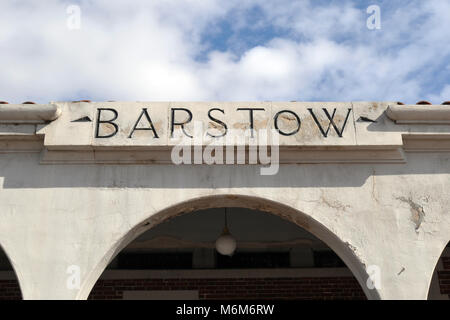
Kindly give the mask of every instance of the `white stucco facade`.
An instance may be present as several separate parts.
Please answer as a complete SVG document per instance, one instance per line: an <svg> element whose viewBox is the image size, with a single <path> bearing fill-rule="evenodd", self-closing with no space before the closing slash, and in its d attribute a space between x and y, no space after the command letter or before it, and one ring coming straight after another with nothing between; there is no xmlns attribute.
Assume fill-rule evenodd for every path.
<svg viewBox="0 0 450 320"><path fill-rule="evenodd" d="M57 103L46 105L0 105L0 244L14 267L24 299L85 299L104 269L117 253L140 234L165 219L199 209L229 206L263 210L292 221L322 240L341 257L353 273L369 299L426 299L435 267L450 237L450 106L401 106L391 102L325 103L117 103ZM257 164L227 165L175 165L170 163L170 151L174 144L170 139L171 125L178 130L182 121L173 119L172 109L187 108L193 116L208 124L207 111L214 107L224 111L214 114L230 127L241 129L241 124L253 122L254 128L273 129L275 116L285 109L295 113L302 123L293 123L292 113L286 111L287 119L280 118L279 131L290 133L300 126L298 135L280 136L279 160L280 164L278 174L263 176ZM143 108L148 108L155 130L140 131L130 138L130 134ZM114 133L114 129L99 112L99 108L115 109L118 113L116 134L108 139L95 137ZM79 266L81 274L81 289L67 288L69 266ZM369 289L366 284L372 265L380 269L380 288ZM236 113L237 108L264 108L251 120L247 111ZM308 109L312 109L323 128L329 125L329 135L325 138ZM331 126L323 107L336 112L336 129Z"/></svg>

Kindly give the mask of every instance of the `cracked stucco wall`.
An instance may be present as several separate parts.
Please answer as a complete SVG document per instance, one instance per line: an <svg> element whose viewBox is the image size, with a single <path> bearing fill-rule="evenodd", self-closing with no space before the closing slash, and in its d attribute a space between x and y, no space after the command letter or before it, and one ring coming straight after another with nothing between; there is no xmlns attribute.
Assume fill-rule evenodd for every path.
<svg viewBox="0 0 450 320"><path fill-rule="evenodd" d="M14 266L25 298L60 299L86 298L98 277L116 252L153 224L181 213L205 207L234 206L249 206L266 211L275 211L281 216L300 225L323 240L344 259L362 286L366 286L367 276L366 268L377 266L380 271L380 288L373 292L366 288L366 292L371 298L396 299L426 299L434 268L445 245L450 239L450 173L449 154L408 154L408 162L404 164L360 164L282 165L276 176L260 176L257 166L151 166L39 165L40 154L24 154L0 156L0 241ZM80 266L82 285L81 290L69 290L66 285L67 268L72 265Z"/></svg>

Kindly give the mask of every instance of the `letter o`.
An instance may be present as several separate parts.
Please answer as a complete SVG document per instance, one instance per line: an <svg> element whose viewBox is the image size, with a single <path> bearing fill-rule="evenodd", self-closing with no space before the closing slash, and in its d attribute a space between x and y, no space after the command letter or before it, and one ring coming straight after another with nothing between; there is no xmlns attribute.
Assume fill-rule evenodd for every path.
<svg viewBox="0 0 450 320"><path fill-rule="evenodd" d="M298 133L301 127L301 121L297 114L289 110L282 110L277 113L274 118L274 125L276 130L282 135L286 136L290 136L295 134ZM282 132L279 128L278 125L278 120L279 116L283 113L288 113L292 115L296 118L297 122L297 128L293 131L289 133Z"/></svg>

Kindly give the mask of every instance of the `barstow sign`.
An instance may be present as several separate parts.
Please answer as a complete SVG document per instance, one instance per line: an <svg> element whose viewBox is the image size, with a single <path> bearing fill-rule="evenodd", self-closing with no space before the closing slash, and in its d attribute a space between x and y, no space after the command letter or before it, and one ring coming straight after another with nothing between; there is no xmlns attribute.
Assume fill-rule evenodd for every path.
<svg viewBox="0 0 450 320"><path fill-rule="evenodd" d="M119 112L113 108L97 108L97 112L95 126L95 138L113 138L119 131L119 124L115 122L119 119ZM294 111L288 109L284 109L277 112L273 117L273 128L280 134L284 136L292 136L300 132L302 122L300 116ZM348 108L342 122L340 129L334 120L341 117L336 115L337 107L330 112L327 108L321 108L326 117L328 124L321 124L325 121L320 121L313 108L306 108L323 138L327 138L331 127L333 127L338 137L342 137L352 109ZM169 127L170 137L173 138L175 130L178 127L186 137L193 138L193 133L188 133L185 127L194 120L193 114L191 110L187 108L170 108ZM227 135L228 131L228 125L222 120L218 119L217 114L222 114L221 117L226 116L225 110L220 108L208 108L207 112L208 122L208 130L205 135L215 138L220 138ZM159 139L158 131L155 126L151 118L149 108L142 108L128 136L131 140L136 131L151 131L151 137L155 139ZM248 118L247 128L252 138L255 134L255 112L266 112L266 108L249 108L236 108L235 111L248 112ZM90 121L90 117L85 117L74 121ZM102 125L107 125L107 133L103 133ZM109 119L105 119L104 113L109 113ZM181 118L184 120L176 120Z"/></svg>
<svg viewBox="0 0 450 320"><path fill-rule="evenodd" d="M64 123L58 118L60 131L74 131L74 136L70 137L72 145L135 147L173 146L179 144L182 139L185 144L201 135L204 143L209 137L211 142L218 143L222 138L235 139L235 145L243 144L259 143L260 136L258 133L267 132L269 136L279 139L280 145L308 145L312 146L332 144L353 144L355 140L354 118L352 105L348 103L271 103L267 102L221 103L191 102L181 103L127 103L112 102L108 103L93 103L61 104L62 117L66 117ZM55 140L49 141L51 146L62 140L55 136ZM244 136L248 138L243 142L237 141ZM195 129L201 126L201 132Z"/></svg>
<svg viewBox="0 0 450 320"><path fill-rule="evenodd" d="M175 164L184 163L186 148L180 154L182 161L174 160L173 156L179 146L190 146L195 164L211 163L201 157L196 157L194 152L212 147L211 154L218 153L221 146L231 149L225 152L231 159L214 159L213 164L246 164L263 163L260 155L252 159L250 155L243 157L237 154L239 150L251 151L255 147L266 146L266 156L274 156L274 151L279 152L279 163L385 163L406 162L405 151L436 151L449 150L448 140L450 117L448 106L399 105L393 102L79 102L57 102L44 105L0 105L0 145L3 152L31 149L42 153L41 163L86 163L135 164L152 163Z"/></svg>

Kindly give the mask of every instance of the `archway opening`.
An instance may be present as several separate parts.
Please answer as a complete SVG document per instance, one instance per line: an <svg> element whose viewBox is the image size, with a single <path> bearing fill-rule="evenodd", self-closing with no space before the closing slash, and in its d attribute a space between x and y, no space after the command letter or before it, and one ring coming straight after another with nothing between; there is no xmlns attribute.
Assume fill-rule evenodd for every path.
<svg viewBox="0 0 450 320"><path fill-rule="evenodd" d="M439 259L435 268L429 290L428 296L428 300L450 300L450 241L443 251Z"/></svg>
<svg viewBox="0 0 450 320"><path fill-rule="evenodd" d="M193 211L162 222L141 234L117 254L97 281L89 296L90 299L179 299L183 300L214 299L366 299L365 294L355 277L338 255L324 242L300 226L278 216L255 209L236 207L227 208L227 222L230 232L237 241L237 249L231 257L219 254L215 248L215 241L221 235L225 222L225 208L219 207Z"/></svg>
<svg viewBox="0 0 450 320"><path fill-rule="evenodd" d="M0 245L0 300L21 300L22 298L20 287L14 270L6 254Z"/></svg>

